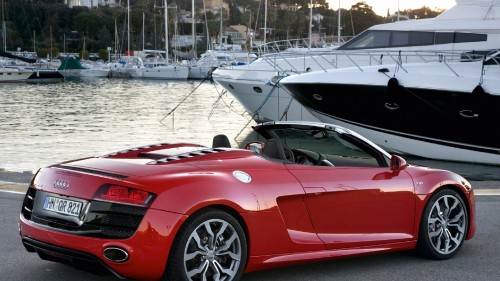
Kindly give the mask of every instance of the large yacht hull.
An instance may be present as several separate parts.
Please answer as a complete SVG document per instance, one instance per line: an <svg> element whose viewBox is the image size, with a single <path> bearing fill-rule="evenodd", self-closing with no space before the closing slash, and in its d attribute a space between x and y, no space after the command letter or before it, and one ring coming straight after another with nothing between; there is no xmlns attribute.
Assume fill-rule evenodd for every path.
<svg viewBox="0 0 500 281"><path fill-rule="evenodd" d="M500 141L497 130L500 119L500 67L496 65L487 65L483 67L481 62L465 62L453 64L439 63L414 64L373 67L358 69L333 70L328 72L299 75L282 80L281 85L289 90L292 96L309 109L313 115L322 121L341 125L359 132L385 148L401 153L410 154L428 158L458 161L486 163L500 165Z"/></svg>
<svg viewBox="0 0 500 281"><path fill-rule="evenodd" d="M270 80L265 81L265 78L259 79L259 74L244 71L238 72L243 75L235 79L234 75L238 68L228 69L218 68L213 74L214 80L227 91L231 93L252 117L255 121L260 122L280 120L287 120L320 121L310 113L308 110L290 96L286 90L276 84L272 84ZM240 66L239 68L243 68L246 66Z"/></svg>

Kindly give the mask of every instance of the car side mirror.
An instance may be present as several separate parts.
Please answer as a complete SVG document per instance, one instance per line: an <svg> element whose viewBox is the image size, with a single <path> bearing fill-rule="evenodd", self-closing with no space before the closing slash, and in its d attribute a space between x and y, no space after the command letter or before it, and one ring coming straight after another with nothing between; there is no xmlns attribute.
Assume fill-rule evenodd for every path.
<svg viewBox="0 0 500 281"><path fill-rule="evenodd" d="M408 165L405 159L397 155L392 155L391 159L390 160L390 169L395 172L398 172L405 169Z"/></svg>

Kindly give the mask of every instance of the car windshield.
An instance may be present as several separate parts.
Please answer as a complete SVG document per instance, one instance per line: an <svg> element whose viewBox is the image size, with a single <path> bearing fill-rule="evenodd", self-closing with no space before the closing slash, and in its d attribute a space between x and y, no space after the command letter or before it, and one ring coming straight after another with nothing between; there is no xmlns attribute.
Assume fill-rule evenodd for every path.
<svg viewBox="0 0 500 281"><path fill-rule="evenodd" d="M381 153L363 141L349 134L342 133L334 130L313 128L309 129L301 129L286 127L288 128L277 128L273 129L273 137L280 139L284 146L292 151L296 155L311 155L317 153L323 156L335 166L359 166L374 167L387 166L387 162ZM301 164L310 164L307 162Z"/></svg>

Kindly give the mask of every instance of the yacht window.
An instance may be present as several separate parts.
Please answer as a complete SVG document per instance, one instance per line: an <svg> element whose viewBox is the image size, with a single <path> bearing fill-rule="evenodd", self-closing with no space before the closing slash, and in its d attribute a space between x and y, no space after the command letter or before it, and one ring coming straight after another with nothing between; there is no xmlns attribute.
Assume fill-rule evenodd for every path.
<svg viewBox="0 0 500 281"><path fill-rule="evenodd" d="M391 31L366 31L349 41L344 44L338 48L339 50L344 49L354 49L371 48L375 48L388 47L390 43L390 39Z"/></svg>
<svg viewBox="0 0 500 281"><path fill-rule="evenodd" d="M392 33L391 44L391 46L405 46L409 44L409 32L401 31L397 31Z"/></svg>
<svg viewBox="0 0 500 281"><path fill-rule="evenodd" d="M437 32L436 35L436 39L435 44L444 44L453 43L454 39L454 33L452 32Z"/></svg>
<svg viewBox="0 0 500 281"><path fill-rule="evenodd" d="M434 32L410 32L409 41L409 45L433 45L434 43Z"/></svg>
<svg viewBox="0 0 500 281"><path fill-rule="evenodd" d="M486 41L487 39L487 35L485 34L464 33L457 32L455 35L455 43L470 42L475 42Z"/></svg>
<svg viewBox="0 0 500 281"><path fill-rule="evenodd" d="M338 50L361 49L380 48L429 45L454 43L473 42L487 41L487 35L485 34L464 33L456 32L436 32L414 31L392 31L372 30L368 30L355 37L338 48Z"/></svg>

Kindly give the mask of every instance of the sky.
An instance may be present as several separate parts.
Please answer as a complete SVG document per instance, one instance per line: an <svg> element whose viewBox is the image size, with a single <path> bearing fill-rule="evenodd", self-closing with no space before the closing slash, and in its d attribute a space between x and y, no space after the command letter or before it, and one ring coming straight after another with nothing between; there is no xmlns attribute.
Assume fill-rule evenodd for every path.
<svg viewBox="0 0 500 281"><path fill-rule="evenodd" d="M375 13L382 16L387 16L387 10L389 9L390 13L393 14L397 11L399 2L399 10L412 9L417 9L426 6L432 9L440 8L443 9L447 9L457 4L456 3L455 0L340 0L340 4L341 8L346 9L350 9L351 6L357 3L362 1L366 2L370 6L371 6ZM331 9L337 10L339 5L339 0L327 0Z"/></svg>

